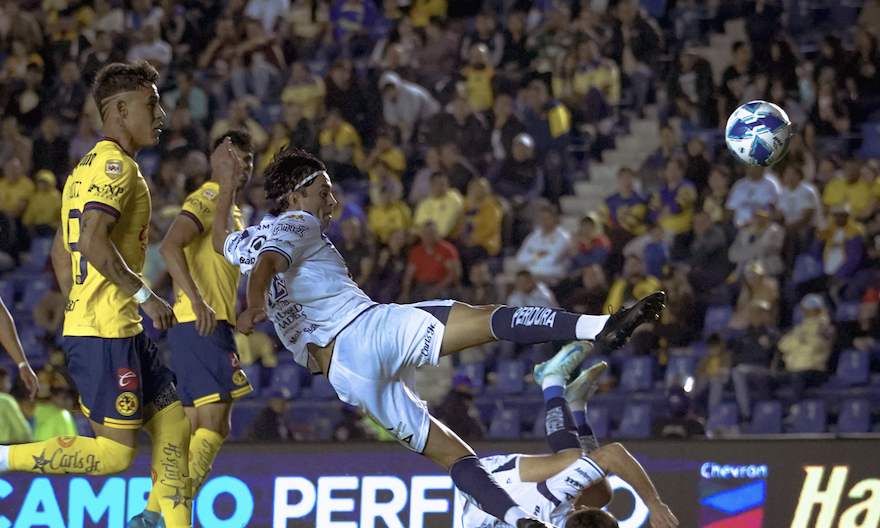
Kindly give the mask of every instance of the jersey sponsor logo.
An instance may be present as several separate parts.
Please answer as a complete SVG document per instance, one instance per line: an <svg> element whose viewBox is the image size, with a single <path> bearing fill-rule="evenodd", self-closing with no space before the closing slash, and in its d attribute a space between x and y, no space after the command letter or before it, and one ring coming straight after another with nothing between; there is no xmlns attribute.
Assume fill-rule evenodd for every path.
<svg viewBox="0 0 880 528"><path fill-rule="evenodd" d="M211 189L205 189L202 194L203 197L209 200L213 200L217 197L218 193L215 191Z"/></svg>
<svg viewBox="0 0 880 528"><path fill-rule="evenodd" d="M80 299L75 299L73 300L68 300L68 301L65 308L65 313L69 313L74 311L79 300Z"/></svg>
<svg viewBox="0 0 880 528"><path fill-rule="evenodd" d="M118 177L122 174L122 160L115 159L111 159L106 162L105 167L105 173L109 178L114 179Z"/></svg>
<svg viewBox="0 0 880 528"><path fill-rule="evenodd" d="M278 275L274 275L272 281L268 305L273 308L281 301L287 298L288 294L288 290L284 279ZM296 312L302 309L302 305L294 305L300 307L295 309Z"/></svg>
<svg viewBox="0 0 880 528"><path fill-rule="evenodd" d="M581 490L583 489L583 485L579 482L571 477L566 477L565 482L568 485L573 488L577 490Z"/></svg>
<svg viewBox="0 0 880 528"><path fill-rule="evenodd" d="M272 231L272 235L277 235L282 232L288 232L293 234L299 237L299 238L303 238L304 234L309 230L308 226L302 225L294 225L282 223L275 225Z"/></svg>
<svg viewBox="0 0 880 528"><path fill-rule="evenodd" d="M75 473L92 473L100 470L100 463L93 454L83 456L81 451L74 452L73 454L66 454L63 447L55 450L51 455L47 457L45 448L39 456L30 455L34 462L33 472L39 471L45 475L47 466L54 473L58 473L60 469L76 469ZM70 471L62 471L67 474Z"/></svg>
<svg viewBox="0 0 880 528"><path fill-rule="evenodd" d="M196 212L200 214L209 214L211 211L211 209L203 203L196 197L191 197L186 200L186 206L192 209Z"/></svg>
<svg viewBox="0 0 880 528"><path fill-rule="evenodd" d="M428 357L430 349L431 344L435 334L436 323L431 323L427 329L426 334L425 340L421 350L421 354L426 358Z"/></svg>
<svg viewBox="0 0 880 528"><path fill-rule="evenodd" d="M232 352L229 356L230 358L230 362L232 367L236 369L240 369L241 367L239 359L237 355L233 353Z"/></svg>
<svg viewBox="0 0 880 528"><path fill-rule="evenodd" d="M117 371L117 384L119 389L124 390L137 390L139 385L137 376L134 370L130 368L119 368Z"/></svg>
<svg viewBox="0 0 880 528"><path fill-rule="evenodd" d="M64 198L67 199L72 199L79 198L80 192L80 187L82 182L77 180L72 182L68 188Z"/></svg>
<svg viewBox="0 0 880 528"><path fill-rule="evenodd" d="M386 428L386 430L402 443L406 443L410 446L414 436L413 432L406 435L408 431L408 425L402 422L399 422L396 427Z"/></svg>
<svg viewBox="0 0 880 528"><path fill-rule="evenodd" d="M87 166L91 166L92 162L93 162L97 155L96 153L89 153L81 159L77 166L78 167Z"/></svg>
<svg viewBox="0 0 880 528"><path fill-rule="evenodd" d="M235 384L239 386L247 385L248 381L246 374L239 368L233 375L232 379Z"/></svg>
<svg viewBox="0 0 880 528"><path fill-rule="evenodd" d="M283 311L278 313L273 316L273 322L283 331L305 316L302 304L295 303L286 307ZM276 306L273 302L277 304L277 301L272 301L270 298L270 307Z"/></svg>
<svg viewBox="0 0 880 528"><path fill-rule="evenodd" d="M119 414L125 417L131 416L137 412L139 405L137 396L131 392L124 392L117 397L115 404L116 409Z"/></svg>
<svg viewBox="0 0 880 528"><path fill-rule="evenodd" d="M252 265L256 262L256 258L252 256L248 257L241 256L239 259L239 265Z"/></svg>
<svg viewBox="0 0 880 528"><path fill-rule="evenodd" d="M294 333L294 334L291 338L291 344L296 345L300 337L304 334L308 334L313 332L318 329L318 325L314 323L302 329Z"/></svg>
<svg viewBox="0 0 880 528"><path fill-rule="evenodd" d="M108 199L117 198L126 192L126 188L121 185L108 184L97 185L99 184L91 184L87 190L88 194L94 195L103 199Z"/></svg>
<svg viewBox="0 0 880 528"><path fill-rule="evenodd" d="M552 328L554 326L556 310L550 308L536 307L524 307L516 310L512 318L511 324L511 328L517 325L528 326L547 326Z"/></svg>

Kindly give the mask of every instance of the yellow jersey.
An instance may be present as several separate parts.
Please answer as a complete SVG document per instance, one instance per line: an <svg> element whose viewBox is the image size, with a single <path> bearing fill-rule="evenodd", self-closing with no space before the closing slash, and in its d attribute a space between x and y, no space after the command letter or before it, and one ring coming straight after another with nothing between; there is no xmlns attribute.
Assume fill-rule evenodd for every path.
<svg viewBox="0 0 880 528"><path fill-rule="evenodd" d="M135 336L143 330L137 304L134 298L102 275L77 249L83 212L96 209L119 219L110 234L110 239L130 269L140 276L144 265L152 205L149 190L137 164L116 141L105 139L98 143L79 163L68 178L63 191L61 215L64 243L71 255L71 269L73 284L65 314L64 335L109 338L123 338Z"/></svg>
<svg viewBox="0 0 880 528"><path fill-rule="evenodd" d="M230 264L222 255L216 253L213 248L211 235L219 188L219 183L208 181L187 197L179 214L191 219L199 229L199 235L188 245L184 248L184 254L190 273L206 304L214 310L217 319L235 324L235 304L240 273L239 266ZM176 300L173 309L179 323L192 322L196 320L189 297L175 284ZM234 209L234 231L243 231L240 211L236 205Z"/></svg>

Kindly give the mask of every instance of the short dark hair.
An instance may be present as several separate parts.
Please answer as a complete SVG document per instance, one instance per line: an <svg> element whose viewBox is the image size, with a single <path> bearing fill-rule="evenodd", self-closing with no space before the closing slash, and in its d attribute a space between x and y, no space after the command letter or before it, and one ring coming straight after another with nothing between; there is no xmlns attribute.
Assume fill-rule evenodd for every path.
<svg viewBox="0 0 880 528"><path fill-rule="evenodd" d="M254 154L255 148L252 138L249 132L240 130L231 129L216 139L213 146L212 151L222 144L226 137L230 138L232 145L247 153Z"/></svg>
<svg viewBox="0 0 880 528"><path fill-rule="evenodd" d="M125 92L138 90L142 87L157 83L159 75L156 69L145 60L140 59L123 63L118 62L109 64L104 67L97 73L93 85L93 96L102 118L105 119L105 109L102 102L109 97Z"/></svg>
<svg viewBox="0 0 880 528"><path fill-rule="evenodd" d="M566 528L620 528L617 519L609 513L604 510L593 508L578 510L569 516L565 524Z"/></svg>
<svg viewBox="0 0 880 528"><path fill-rule="evenodd" d="M274 216L280 215L286 208L284 201L285 197L294 190L295 186L311 174L317 171L326 170L325 164L306 151L295 147L287 146L275 155L272 161L263 173L266 196L272 205L269 212Z"/></svg>

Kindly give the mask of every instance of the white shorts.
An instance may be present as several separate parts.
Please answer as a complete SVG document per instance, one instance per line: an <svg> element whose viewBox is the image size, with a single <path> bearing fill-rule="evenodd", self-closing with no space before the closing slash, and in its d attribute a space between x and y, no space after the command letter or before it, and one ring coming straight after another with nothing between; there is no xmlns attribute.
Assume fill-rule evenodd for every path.
<svg viewBox="0 0 880 528"><path fill-rule="evenodd" d="M427 404L419 398L415 385L415 368L426 364L437 365L449 310L455 300L425 302L408 305L387 304L377 305L363 313L337 335L328 378L341 400L357 407L392 434L404 446L420 454L424 449L430 426Z"/></svg>
<svg viewBox="0 0 880 528"><path fill-rule="evenodd" d="M605 474L598 465L586 456L579 459L563 470L542 482L521 482L519 466L521 454L487 456L479 459L485 468L520 507L541 520L560 526L564 526L566 515L570 512L582 491L605 478ZM506 523L481 510L473 503L467 500L460 491L456 490L464 504L460 527L465 528L486 528L507 527Z"/></svg>

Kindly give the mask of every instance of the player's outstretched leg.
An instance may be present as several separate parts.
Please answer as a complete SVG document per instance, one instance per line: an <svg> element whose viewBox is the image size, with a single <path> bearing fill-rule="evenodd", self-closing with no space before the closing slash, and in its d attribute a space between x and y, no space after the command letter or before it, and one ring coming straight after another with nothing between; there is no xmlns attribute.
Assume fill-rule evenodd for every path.
<svg viewBox="0 0 880 528"><path fill-rule="evenodd" d="M592 342L576 341L561 348L559 352L547 361L535 366L535 381L541 385L545 401L545 425L547 442L554 453L569 449L581 450L575 422L565 397L565 384L573 370L580 365L593 348Z"/></svg>
<svg viewBox="0 0 880 528"><path fill-rule="evenodd" d="M560 309L544 307L472 306L462 303L455 303L449 312L441 349L441 356L449 355L470 347L496 340L504 340L524 344L533 344L554 341L593 340L605 349L620 348L639 324L656 320L664 306L665 292L656 292L642 299L630 308L621 310L610 316L599 316L575 314Z"/></svg>
<svg viewBox="0 0 880 528"><path fill-rule="evenodd" d="M565 387L565 397L573 414L581 446L586 455L598 448L598 443L587 418L587 403L589 399L595 392L597 388L596 382L609 365L604 361L596 364L585 370L574 380Z"/></svg>
<svg viewBox="0 0 880 528"><path fill-rule="evenodd" d="M62 436L39 442L0 447L0 474L9 471L20 471L43 474L74 474L107 475L118 473L129 468L136 455L136 449L102 436L94 438L71 436Z"/></svg>

